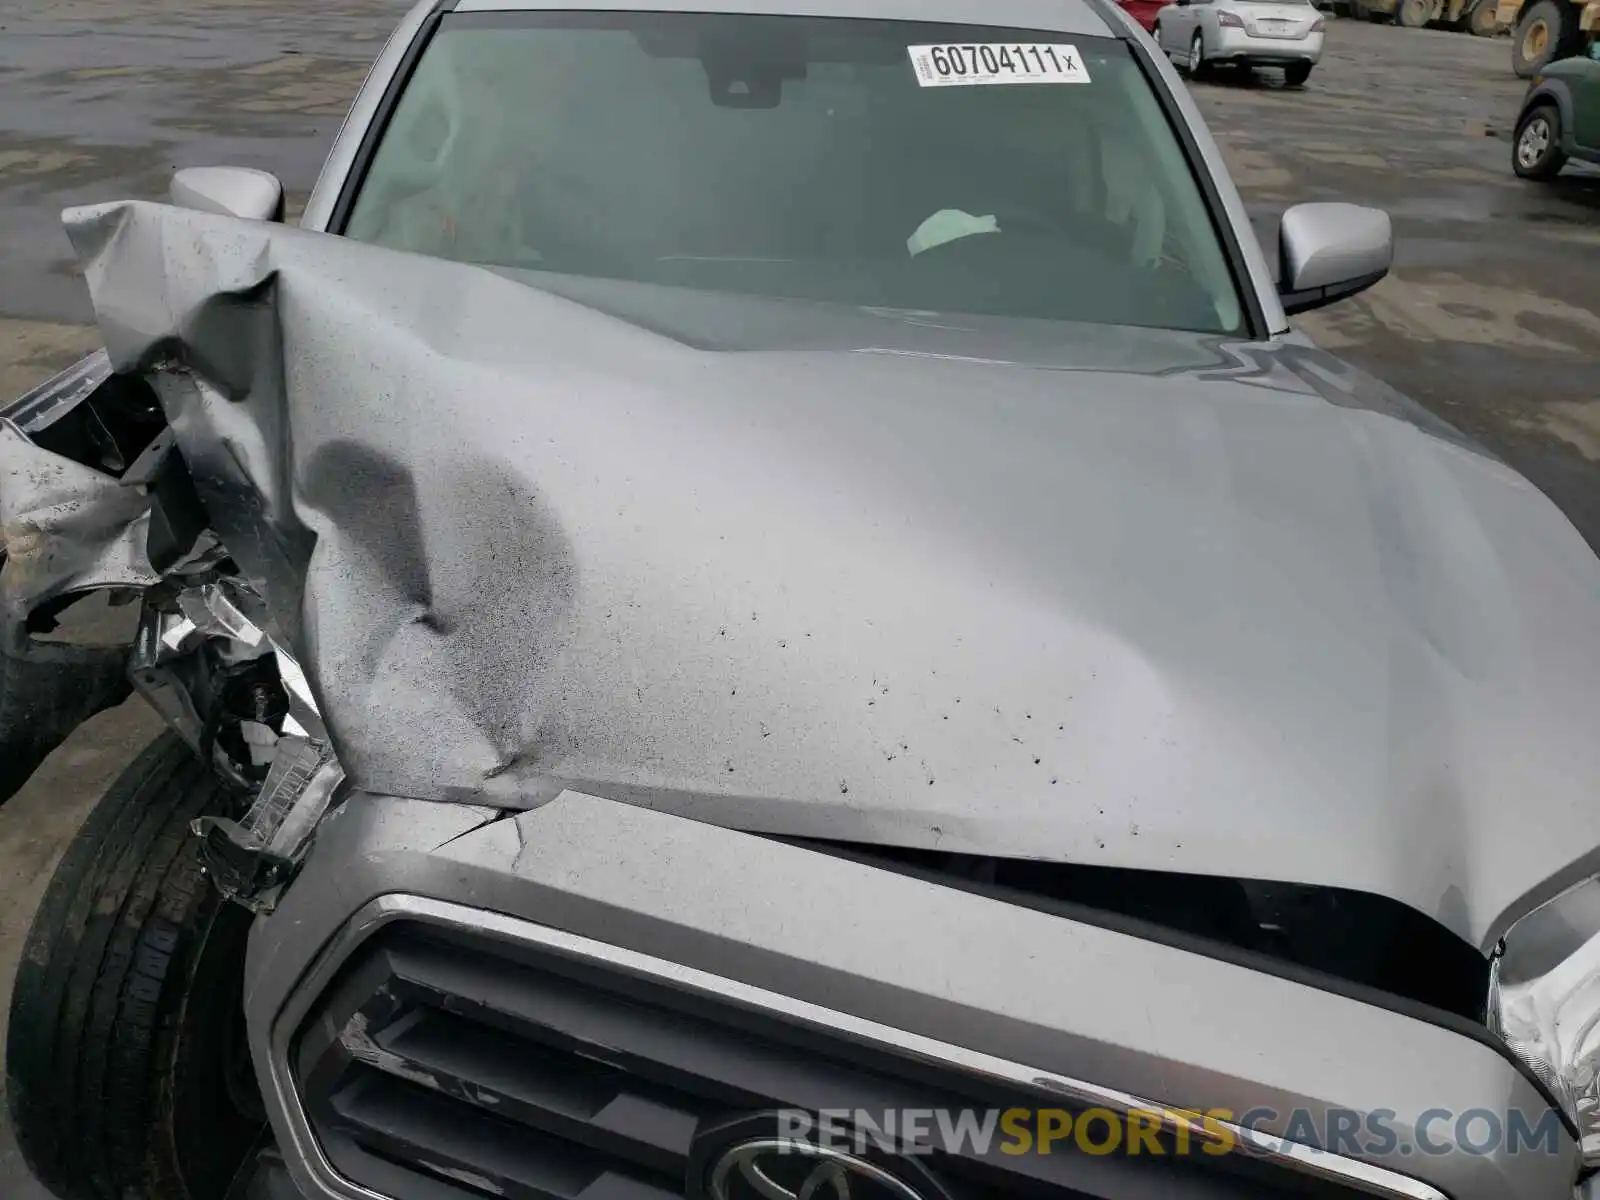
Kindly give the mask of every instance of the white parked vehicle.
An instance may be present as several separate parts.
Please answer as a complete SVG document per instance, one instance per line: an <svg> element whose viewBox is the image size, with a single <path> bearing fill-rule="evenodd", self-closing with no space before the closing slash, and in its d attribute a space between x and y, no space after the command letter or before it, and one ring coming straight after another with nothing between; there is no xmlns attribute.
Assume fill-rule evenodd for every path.
<svg viewBox="0 0 1600 1200"><path fill-rule="evenodd" d="M1321 56L1325 19L1310 0L1176 0L1159 11L1153 36L1175 64L1193 76L1216 64L1224 63L1247 68L1258 66L1282 67L1288 84L1302 85Z"/></svg>

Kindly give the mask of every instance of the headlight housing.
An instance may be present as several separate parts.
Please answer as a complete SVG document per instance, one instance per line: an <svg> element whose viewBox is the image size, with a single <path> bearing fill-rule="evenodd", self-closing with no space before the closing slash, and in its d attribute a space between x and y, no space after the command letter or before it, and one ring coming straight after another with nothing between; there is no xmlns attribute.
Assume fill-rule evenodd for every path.
<svg viewBox="0 0 1600 1200"><path fill-rule="evenodd" d="M1585 1165L1600 1165L1600 875L1571 888L1511 926L1492 960L1488 1017L1492 1028L1549 1088L1579 1129Z"/></svg>

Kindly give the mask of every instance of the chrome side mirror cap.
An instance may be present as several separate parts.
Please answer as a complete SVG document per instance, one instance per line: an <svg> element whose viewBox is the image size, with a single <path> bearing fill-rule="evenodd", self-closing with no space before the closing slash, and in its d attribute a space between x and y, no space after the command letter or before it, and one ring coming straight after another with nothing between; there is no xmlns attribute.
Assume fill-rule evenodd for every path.
<svg viewBox="0 0 1600 1200"><path fill-rule="evenodd" d="M1386 211L1347 203L1320 202L1296 205L1285 211L1279 229L1279 293L1286 313L1292 315L1344 300L1372 286L1384 277L1392 266L1393 242L1391 221Z"/></svg>
<svg viewBox="0 0 1600 1200"><path fill-rule="evenodd" d="M284 215L284 192L281 182L272 174L254 169L238 167L190 167L174 172L169 191L171 202L178 207L254 220L281 221Z"/></svg>

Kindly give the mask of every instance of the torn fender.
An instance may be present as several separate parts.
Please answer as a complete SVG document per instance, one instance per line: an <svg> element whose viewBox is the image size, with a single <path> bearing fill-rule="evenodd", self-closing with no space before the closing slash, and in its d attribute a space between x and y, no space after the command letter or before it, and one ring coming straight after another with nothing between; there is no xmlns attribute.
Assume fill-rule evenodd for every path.
<svg viewBox="0 0 1600 1200"><path fill-rule="evenodd" d="M145 554L149 517L149 498L103 473L36 445L10 420L0 419L0 676L0 803L16 792L48 754L85 719L128 696L127 648L45 640L29 630L30 617L38 610L79 593L104 588L143 588L157 580Z"/></svg>

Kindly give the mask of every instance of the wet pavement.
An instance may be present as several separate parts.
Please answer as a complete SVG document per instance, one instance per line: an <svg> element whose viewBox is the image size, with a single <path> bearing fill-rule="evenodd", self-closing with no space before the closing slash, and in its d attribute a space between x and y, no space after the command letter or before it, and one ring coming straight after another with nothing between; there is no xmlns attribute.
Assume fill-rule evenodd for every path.
<svg viewBox="0 0 1600 1200"><path fill-rule="evenodd" d="M1508 42L1331 20L1325 58L1303 90L1284 90L1275 72L1197 84L1195 91L1271 252L1277 214L1296 200L1342 199L1385 206L1397 221L1397 270L1361 298L1303 319L1315 338L1414 396L1498 452L1550 494L1600 547L1600 171L1543 186L1521 183L1509 171L1510 129L1524 86L1510 74ZM309 189L349 99L405 0L0 0L0 394L12 395L92 344L87 303L57 216L64 205L132 195L160 197L174 167L225 162L272 170L287 182L293 209ZM0 874L10 880L0 904L0 996L47 874L90 802L155 725L136 704L100 717L68 742L0 814ZM0 1198L47 1200L26 1175L0 1128Z"/></svg>
<svg viewBox="0 0 1600 1200"><path fill-rule="evenodd" d="M1270 253L1275 245L1276 218L1288 204L1309 200L1345 200L1384 207L1395 220L1396 270L1364 296L1300 319L1314 339L1409 394L1499 454L1540 486L1600 549L1600 170L1572 167L1552 185L1517 180L1510 168L1511 133L1526 85L1510 73L1508 40L1329 19L1325 56L1302 91L1284 90L1276 71L1200 83L1193 89Z"/></svg>
<svg viewBox="0 0 1600 1200"><path fill-rule="evenodd" d="M324 154L366 69L409 0L207 0L5 0L0 5L0 243L7 267L0 281L0 316L70 321L89 320L87 298L70 272L70 251L60 230L58 212L66 205L128 195L158 196L176 166L243 162L278 174L293 193L309 192Z"/></svg>

